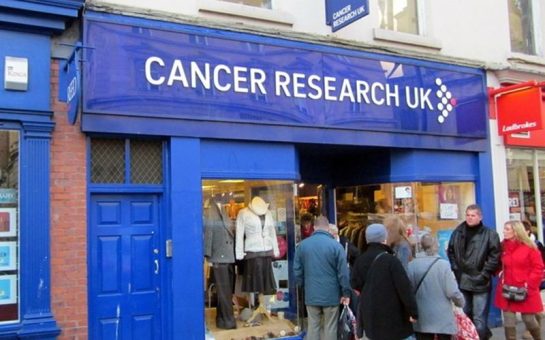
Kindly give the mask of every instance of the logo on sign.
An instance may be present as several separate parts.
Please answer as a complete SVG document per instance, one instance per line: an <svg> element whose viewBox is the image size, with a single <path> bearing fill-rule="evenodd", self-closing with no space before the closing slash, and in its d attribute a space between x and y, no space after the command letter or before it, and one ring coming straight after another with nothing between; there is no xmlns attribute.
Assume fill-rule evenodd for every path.
<svg viewBox="0 0 545 340"><path fill-rule="evenodd" d="M436 107L440 114L437 118L438 122L441 124L445 122L445 120L454 109L457 103L456 99L452 95L452 94L447 87L440 78L436 78L435 83L438 87L438 89L435 94L439 101Z"/></svg>

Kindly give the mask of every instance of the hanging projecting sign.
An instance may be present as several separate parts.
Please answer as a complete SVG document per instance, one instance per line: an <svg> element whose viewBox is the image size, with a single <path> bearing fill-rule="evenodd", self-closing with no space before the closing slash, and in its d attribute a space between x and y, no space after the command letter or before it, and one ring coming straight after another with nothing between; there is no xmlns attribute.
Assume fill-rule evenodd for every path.
<svg viewBox="0 0 545 340"><path fill-rule="evenodd" d="M78 55L81 44L78 43L68 59L62 63L59 72L59 100L67 103L68 107L67 112L67 116L69 124L75 124L79 107L80 85L79 55Z"/></svg>
<svg viewBox="0 0 545 340"><path fill-rule="evenodd" d="M83 115L114 113L120 115L174 119L208 122L246 122L305 127L351 130L375 130L437 136L460 136L483 139L487 136L487 96L484 73L480 69L419 60L283 39L222 31L216 33L209 30L196 31L193 26L173 25L166 27L143 26L136 29L134 25L123 23L101 22L87 19L85 30L85 53L82 74L85 74Z"/></svg>
<svg viewBox="0 0 545 340"><path fill-rule="evenodd" d="M509 93L502 95L497 98L497 117L499 134L504 135L542 129L542 124L544 111L544 107L542 97L542 91L540 87L530 87L530 88Z"/></svg>
<svg viewBox="0 0 545 340"><path fill-rule="evenodd" d="M368 0L326 0L326 24L331 26L333 32L338 30L369 14Z"/></svg>

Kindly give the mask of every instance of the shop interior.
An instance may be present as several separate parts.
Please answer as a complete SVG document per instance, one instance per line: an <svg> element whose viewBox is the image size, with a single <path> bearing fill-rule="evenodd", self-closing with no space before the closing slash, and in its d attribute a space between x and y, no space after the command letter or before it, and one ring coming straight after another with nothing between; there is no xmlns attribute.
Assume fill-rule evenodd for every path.
<svg viewBox="0 0 545 340"><path fill-rule="evenodd" d="M232 263L234 270L231 300L236 327L226 327L218 322L218 283L214 276L214 266L209 257L204 259L205 309L207 332L211 339L245 339L250 336L262 339L295 336L305 329L305 316L303 299L294 283L292 267L295 248L307 235L301 225L302 220L309 216L315 218L320 215L326 215L332 223L336 224L341 235L345 236L363 252L366 247L364 232L367 225L384 220L387 216L396 215L402 218L407 228L407 236L413 245L415 254L419 252L418 239L425 233L431 233L438 238L441 247L440 254L444 256L447 242L453 229L464 220L464 208L475 201L475 187L473 182L379 182L379 177L368 176L368 180L377 182L353 185L352 181L363 182L362 174L354 175L359 170L366 169L362 165L371 159L376 150L362 154L335 149L312 153L300 153L301 174L313 174L299 181L230 179L226 180L202 180L203 202L203 222L206 229L208 212L214 201L224 216L223 221L233 236L233 242L237 242L237 226L240 214L250 207L256 195L264 200L274 222L275 236L279 251L278 255L272 255L271 265L275 283L275 293L250 292L243 290L244 260L237 259Z"/></svg>

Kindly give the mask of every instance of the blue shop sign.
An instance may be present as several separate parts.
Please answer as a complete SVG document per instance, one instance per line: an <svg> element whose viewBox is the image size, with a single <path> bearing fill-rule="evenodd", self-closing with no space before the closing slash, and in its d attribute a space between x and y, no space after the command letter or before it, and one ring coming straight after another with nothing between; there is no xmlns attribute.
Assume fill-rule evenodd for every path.
<svg viewBox="0 0 545 340"><path fill-rule="evenodd" d="M207 121L242 122L322 128L394 132L486 138L487 106L483 71L478 69L346 49L255 35L205 29L181 25L142 26L142 24L104 22L86 19L84 44L89 47L84 58L84 113L124 115Z"/></svg>
<svg viewBox="0 0 545 340"><path fill-rule="evenodd" d="M333 32L338 30L369 14L369 9L368 0L326 0L326 24L331 26Z"/></svg>

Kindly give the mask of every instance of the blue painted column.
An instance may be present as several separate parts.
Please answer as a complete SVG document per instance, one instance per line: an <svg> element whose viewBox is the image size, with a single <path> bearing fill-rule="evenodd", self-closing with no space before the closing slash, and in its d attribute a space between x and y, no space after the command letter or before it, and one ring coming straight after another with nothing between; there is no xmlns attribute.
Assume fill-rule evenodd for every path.
<svg viewBox="0 0 545 340"><path fill-rule="evenodd" d="M53 124L45 122L24 124L20 144L20 180L19 184L20 202L19 222L20 250L20 268L19 272L20 298L20 309L21 327L18 333L19 338L54 339L60 332L51 312L50 261L50 147L50 142Z"/></svg>
<svg viewBox="0 0 545 340"><path fill-rule="evenodd" d="M204 292L203 261L204 257L203 248L202 203L200 155L200 139L182 138L172 138L170 146L170 161L168 165L170 174L170 216L173 245L172 270L172 326L173 332L172 339L204 339L205 322L204 317Z"/></svg>

